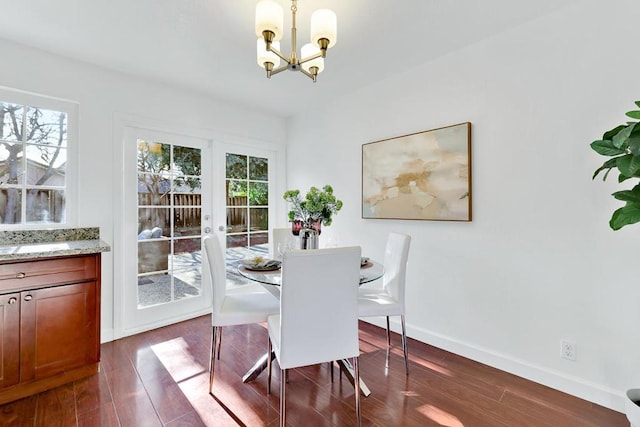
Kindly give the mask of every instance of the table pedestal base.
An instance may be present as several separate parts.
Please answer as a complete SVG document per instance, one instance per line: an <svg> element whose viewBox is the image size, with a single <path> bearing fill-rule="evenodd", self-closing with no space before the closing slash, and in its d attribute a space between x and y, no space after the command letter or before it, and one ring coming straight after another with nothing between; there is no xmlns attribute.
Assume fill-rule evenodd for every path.
<svg viewBox="0 0 640 427"><path fill-rule="evenodd" d="M263 371L267 368L267 360L270 354L265 353L243 377L243 382L246 383L255 380L260 374ZM355 376L353 367L350 361L346 359L342 359L337 361L342 373L346 376L353 387L355 382L354 379ZM363 396L367 397L372 393L360 377L360 391ZM271 360L275 360L275 353L271 352Z"/></svg>

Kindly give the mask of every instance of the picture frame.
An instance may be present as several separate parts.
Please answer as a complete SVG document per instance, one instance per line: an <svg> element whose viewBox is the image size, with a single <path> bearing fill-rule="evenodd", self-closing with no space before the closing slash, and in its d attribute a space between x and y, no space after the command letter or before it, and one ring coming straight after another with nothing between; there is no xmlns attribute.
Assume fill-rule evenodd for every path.
<svg viewBox="0 0 640 427"><path fill-rule="evenodd" d="M449 221L472 221L471 138L471 122L462 123L367 143L362 145L362 219L395 219Z"/></svg>

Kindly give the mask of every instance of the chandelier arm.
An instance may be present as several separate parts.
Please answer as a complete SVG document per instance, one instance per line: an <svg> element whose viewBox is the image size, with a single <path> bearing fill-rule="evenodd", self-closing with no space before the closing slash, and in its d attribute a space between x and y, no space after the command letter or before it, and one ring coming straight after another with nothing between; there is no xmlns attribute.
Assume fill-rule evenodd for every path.
<svg viewBox="0 0 640 427"><path fill-rule="evenodd" d="M274 70L272 70L270 74L273 75L277 74L288 69L288 65L284 65Z"/></svg>
<svg viewBox="0 0 640 427"><path fill-rule="evenodd" d="M272 47L268 48L270 49L266 49L271 52L272 52L289 64L291 63L290 59L284 56L281 52L276 49Z"/></svg>
<svg viewBox="0 0 640 427"><path fill-rule="evenodd" d="M300 71L305 75L310 78L315 82L316 81L316 77L312 74L308 72L302 68L300 68L299 71Z"/></svg>
<svg viewBox="0 0 640 427"><path fill-rule="evenodd" d="M322 52L320 52L316 54L299 60L298 64L302 64L304 63L318 58L323 57L323 56Z"/></svg>

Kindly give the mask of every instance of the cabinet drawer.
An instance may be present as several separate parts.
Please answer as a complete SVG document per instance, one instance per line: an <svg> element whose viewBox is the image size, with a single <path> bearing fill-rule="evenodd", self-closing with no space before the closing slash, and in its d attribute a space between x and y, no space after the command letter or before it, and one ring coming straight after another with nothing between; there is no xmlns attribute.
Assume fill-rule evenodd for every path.
<svg viewBox="0 0 640 427"><path fill-rule="evenodd" d="M42 260L0 264L0 292L12 291L27 288L31 288L66 283L71 283L97 279L96 264L96 258L93 254L88 256L70 257L66 258Z"/></svg>

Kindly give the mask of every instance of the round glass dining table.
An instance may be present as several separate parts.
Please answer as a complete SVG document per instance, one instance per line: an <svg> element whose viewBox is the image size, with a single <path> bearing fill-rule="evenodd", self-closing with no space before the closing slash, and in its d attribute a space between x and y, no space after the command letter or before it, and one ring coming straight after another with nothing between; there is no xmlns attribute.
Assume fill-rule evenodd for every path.
<svg viewBox="0 0 640 427"><path fill-rule="evenodd" d="M281 269L279 268L267 271L250 269L239 264L238 269L239 274L250 280L269 285L280 286L282 282L281 273ZM384 268L382 263L369 259L366 263L362 264L360 270L360 284L367 283L381 278L384 273Z"/></svg>

